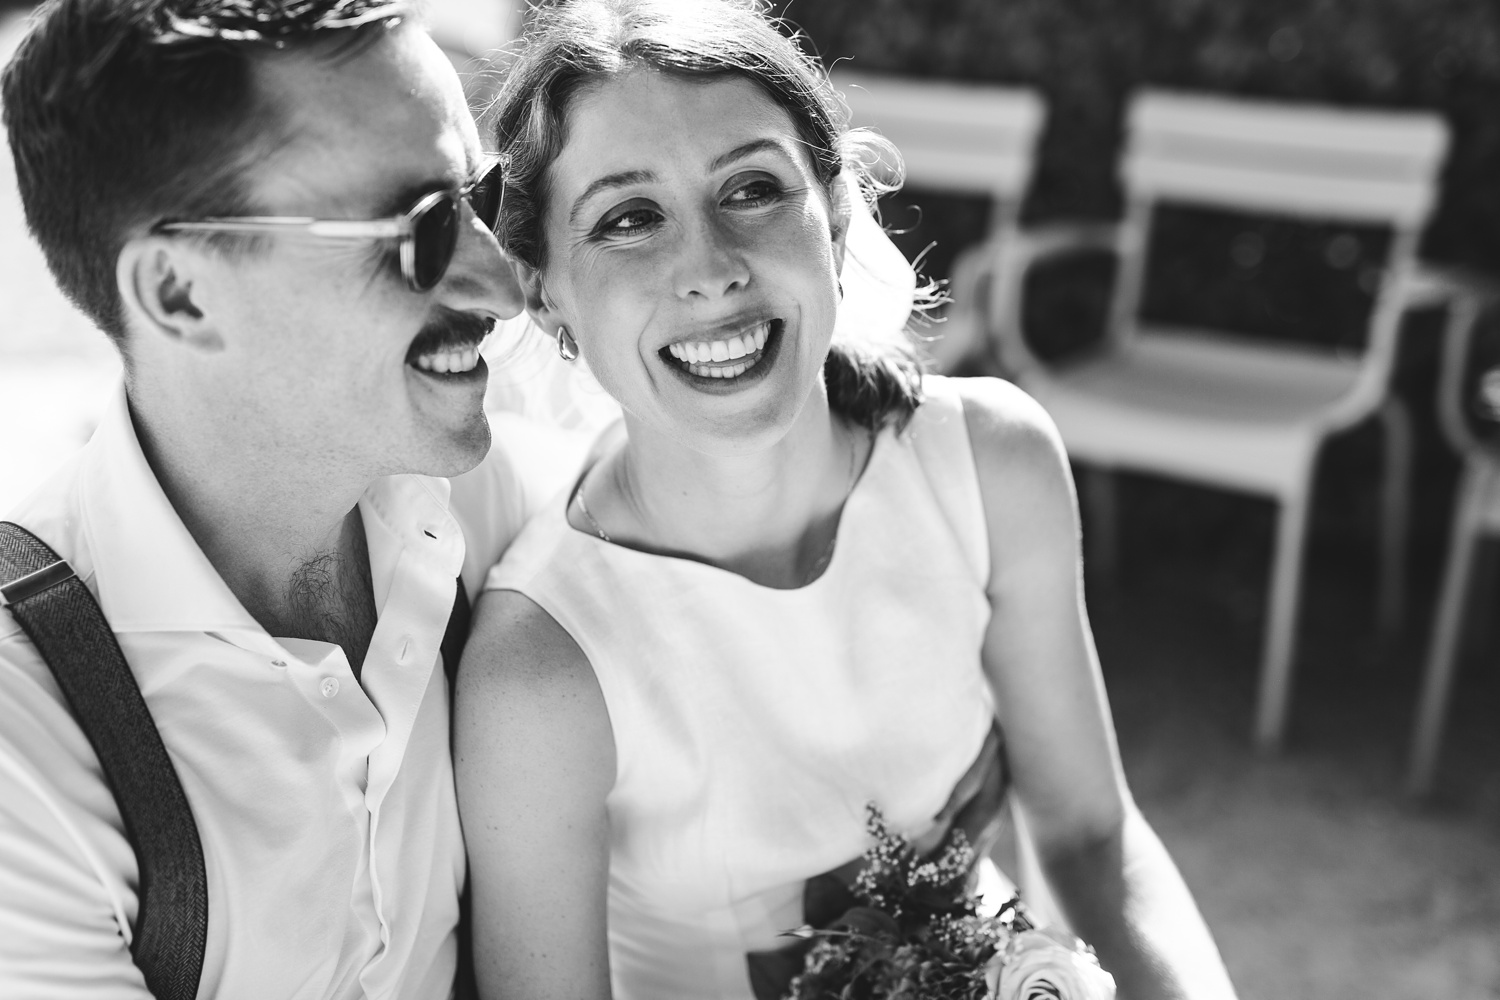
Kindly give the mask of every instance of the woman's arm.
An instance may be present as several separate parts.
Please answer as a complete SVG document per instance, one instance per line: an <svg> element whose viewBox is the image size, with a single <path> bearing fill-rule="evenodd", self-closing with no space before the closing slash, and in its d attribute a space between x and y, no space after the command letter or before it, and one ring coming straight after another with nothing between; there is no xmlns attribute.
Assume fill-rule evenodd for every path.
<svg viewBox="0 0 1500 1000"><path fill-rule="evenodd" d="M459 675L455 714L455 772L472 889L474 955L480 995L491 1000L609 1000L610 990L607 942L608 821L604 803L615 777L614 741L602 693L584 653L554 620L530 600L515 592L493 591L481 596Z"/></svg>
<svg viewBox="0 0 1500 1000"><path fill-rule="evenodd" d="M1123 776L1102 679L1083 602L1078 517L1068 461L1050 419L1021 391L996 379L963 380L964 404L990 533L992 618L983 648L983 662L994 691L1015 782L1045 873L1075 932L1095 947L1102 964L1116 977L1120 999L1232 998L1234 993L1218 951L1177 869L1133 802Z"/></svg>

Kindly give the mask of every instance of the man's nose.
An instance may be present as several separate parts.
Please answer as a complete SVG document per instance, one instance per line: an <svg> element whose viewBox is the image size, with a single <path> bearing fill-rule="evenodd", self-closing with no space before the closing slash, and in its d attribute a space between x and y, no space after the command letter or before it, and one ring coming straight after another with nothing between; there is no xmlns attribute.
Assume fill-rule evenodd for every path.
<svg viewBox="0 0 1500 1000"><path fill-rule="evenodd" d="M444 290L451 299L447 304L454 308L485 310L505 320L517 315L524 309L524 298L518 278L510 263L501 251L495 236L466 205L454 255L444 282Z"/></svg>
<svg viewBox="0 0 1500 1000"><path fill-rule="evenodd" d="M702 221L691 229L682 242L675 277L676 294L682 299L696 298L716 299L732 291L742 289L748 285L750 278L749 268L741 246L733 233L721 220L711 218Z"/></svg>

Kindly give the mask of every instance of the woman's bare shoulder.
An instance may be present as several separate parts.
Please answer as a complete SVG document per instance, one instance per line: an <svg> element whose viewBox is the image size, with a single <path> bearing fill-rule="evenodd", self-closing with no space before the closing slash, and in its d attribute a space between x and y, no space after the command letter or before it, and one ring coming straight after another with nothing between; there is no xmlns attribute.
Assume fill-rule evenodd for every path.
<svg viewBox="0 0 1500 1000"><path fill-rule="evenodd" d="M1042 407L1030 396L1014 384L998 378L950 378L949 383L961 399L977 467L983 482L1000 476L1012 485L1046 488L1071 487L1066 454L1054 423Z"/></svg>
<svg viewBox="0 0 1500 1000"><path fill-rule="evenodd" d="M953 379L962 402L990 538L992 591L1031 586L1044 577L1056 577L1060 583L1072 577L1079 555L1079 528L1076 498L1068 459L1054 423L1037 402L1019 388L998 378Z"/></svg>
<svg viewBox="0 0 1500 1000"><path fill-rule="evenodd" d="M586 656L573 638L551 614L527 595L511 590L488 590L481 594L476 604L470 636L465 648L463 663L465 671L473 664L480 677L487 678L497 674L514 674L544 683L589 667Z"/></svg>
<svg viewBox="0 0 1500 1000"><path fill-rule="evenodd" d="M555 618L532 599L516 591L494 590L483 593L476 604L473 627L459 669L455 718L461 745L477 726L489 734L504 730L539 747L566 743L569 755L613 755L613 738L603 695L586 653Z"/></svg>

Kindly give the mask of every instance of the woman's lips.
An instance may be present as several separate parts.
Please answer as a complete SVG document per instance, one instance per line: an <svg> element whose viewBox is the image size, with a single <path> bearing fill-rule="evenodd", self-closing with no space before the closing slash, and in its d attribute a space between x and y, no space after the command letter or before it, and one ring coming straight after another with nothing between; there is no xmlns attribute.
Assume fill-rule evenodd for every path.
<svg viewBox="0 0 1500 1000"><path fill-rule="evenodd" d="M777 320L767 320L749 326L730 336L711 340L684 340L669 345L664 351L677 361L682 368L696 376L721 379L738 377L756 365L762 359L767 341Z"/></svg>

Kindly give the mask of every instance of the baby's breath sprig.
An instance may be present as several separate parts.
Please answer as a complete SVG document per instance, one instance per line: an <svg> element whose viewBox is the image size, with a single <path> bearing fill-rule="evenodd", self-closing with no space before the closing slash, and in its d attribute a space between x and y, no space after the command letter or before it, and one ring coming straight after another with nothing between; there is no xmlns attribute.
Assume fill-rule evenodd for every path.
<svg viewBox="0 0 1500 1000"><path fill-rule="evenodd" d="M1049 997L1070 1000L1112 1000L1113 982L1081 942L1037 929L1017 896L992 913L983 913L968 886L976 855L963 830L955 827L936 851L924 859L904 837L890 829L878 807L867 805L867 828L873 842L851 887L855 905L827 927L798 930L796 936L811 940L800 975L791 980L785 1000L987 1000L994 997Z"/></svg>
<svg viewBox="0 0 1500 1000"><path fill-rule="evenodd" d="M1011 924L979 914L977 902L967 890L976 855L963 831L955 828L936 852L923 859L910 842L890 828L878 806L867 804L866 827L873 842L850 889L858 904L831 927L810 932L817 939L805 959L803 973L790 983L789 1000L981 1000L987 993L986 968L1005 943Z"/></svg>

